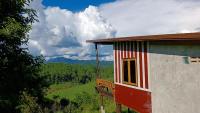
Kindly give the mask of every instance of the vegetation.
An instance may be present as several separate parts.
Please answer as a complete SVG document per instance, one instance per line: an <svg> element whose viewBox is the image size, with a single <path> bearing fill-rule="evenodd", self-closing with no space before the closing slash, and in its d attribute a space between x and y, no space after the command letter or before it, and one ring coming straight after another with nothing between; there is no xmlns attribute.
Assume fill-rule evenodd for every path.
<svg viewBox="0 0 200 113"><path fill-rule="evenodd" d="M94 85L95 87L95 75L96 69L94 65L88 65L84 64L84 65L59 63L47 63L49 64L44 64L42 67L42 74L51 78L57 78L52 80L57 82L51 82L52 85L50 87L47 93L47 99L53 101L53 102L50 106L49 105L50 111L56 112L69 113L67 112L76 113L98 113L99 111L99 96L95 90ZM103 78L108 79L112 79L113 73L113 67L112 65L108 65L106 66L102 66L101 69L101 74ZM115 110L115 106L113 101L108 99L105 99L105 101L106 111L110 112L114 112ZM84 77L88 78L88 76L90 80L86 82L81 82ZM68 76L73 76L71 81L68 79L60 79ZM62 101L64 101L69 104L62 105L61 106ZM54 109L51 108L56 108Z"/></svg>
<svg viewBox="0 0 200 113"><path fill-rule="evenodd" d="M63 99L66 99L73 103L75 103L79 106L75 109L78 111L82 113L99 113L99 96L95 90L94 85L95 87L95 82L93 81L86 84L78 85L71 85L70 87L66 88L64 87L70 85L70 83L59 84L55 84L51 86L48 92L47 98L48 98L51 100L55 100L58 102L59 102ZM105 108L108 113L111 113L115 111L115 106L113 101L105 98L105 99L104 103L106 107ZM73 112L75 112L74 110Z"/></svg>
<svg viewBox="0 0 200 113"><path fill-rule="evenodd" d="M50 86L46 96L47 99L52 101L52 102L49 107L50 108L49 110L53 112L66 113L99 113L99 96L95 90L94 85L95 87L95 74L96 70L94 65L85 65L87 64L81 65L74 64L56 63L50 63L48 64L44 64L42 67L42 72L43 74L48 73L47 75L52 76L61 76L61 78L65 75L69 75L76 72L79 73L75 76L75 79L71 81L68 81L52 82L52 85ZM114 66L111 65L107 66L101 66L101 74L104 79L114 80L113 79L113 67ZM104 98L104 103L106 112L110 113L114 113L115 111L115 105L114 101L106 98ZM77 78L82 78L85 73L90 73L87 75L91 77L91 81L85 82L87 83L83 83ZM123 108L123 112L125 113L127 112L127 108ZM65 104L60 104L64 102ZM58 78L60 77L56 77L54 78Z"/></svg>
<svg viewBox="0 0 200 113"><path fill-rule="evenodd" d="M0 3L0 108L1 112L8 113L99 113L99 97L94 88L95 84L95 76L96 68L92 65L82 65L74 64L74 65L62 63L52 63L44 64L44 60L41 56L35 57L30 54L28 50L25 46L29 40L28 33L31 28L31 24L36 21L36 12L32 9L26 8L32 0L1 0ZM113 66L109 65L101 68L100 74L102 78L104 78L112 80L113 72ZM115 106L112 100L105 99L104 103L106 107L106 112L112 113L115 109Z"/></svg>
<svg viewBox="0 0 200 113"><path fill-rule="evenodd" d="M67 82L81 83L84 84L89 82L95 78L96 69L94 65L83 65L75 64L57 63L50 63L46 64L43 64L40 74L46 76L48 81L52 84L56 83L57 84ZM113 77L109 75L113 75L113 66L109 65L107 66L103 66L101 69L101 76L104 78L111 78Z"/></svg>
<svg viewBox="0 0 200 113"><path fill-rule="evenodd" d="M5 113L13 113L21 111L19 106L23 103L21 101L27 99L20 98L26 94L32 98L37 98L36 104L42 102L45 87L49 86L48 85L45 78L39 74L40 66L43 61L41 57L35 57L31 55L28 51L28 49L23 47L27 44L28 38L28 33L31 28L31 23L33 23L36 19L35 11L24 6L29 4L31 0L1 0L0 3L0 109Z"/></svg>

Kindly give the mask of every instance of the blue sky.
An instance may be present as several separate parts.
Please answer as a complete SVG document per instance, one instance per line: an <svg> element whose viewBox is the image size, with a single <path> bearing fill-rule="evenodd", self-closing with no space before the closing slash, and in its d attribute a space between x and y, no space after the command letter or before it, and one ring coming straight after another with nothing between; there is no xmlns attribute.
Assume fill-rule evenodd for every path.
<svg viewBox="0 0 200 113"><path fill-rule="evenodd" d="M34 0L30 7L34 8L37 12L39 21L33 24L32 29L30 33L29 48L30 52L35 55L54 56L62 56L67 58L74 59L88 60L95 59L94 54L95 56L94 45L86 43L86 40L105 38L121 37L139 35L147 35L158 34L196 32L200 31L200 0ZM112 60L113 56L112 47L102 47L100 52L102 59L107 60Z"/></svg>
<svg viewBox="0 0 200 113"><path fill-rule="evenodd" d="M71 11L76 12L83 10L89 6L89 5L98 6L101 4L106 3L113 2L116 0L43 0L42 4L46 6L50 6L54 7L57 6L63 9L67 9Z"/></svg>

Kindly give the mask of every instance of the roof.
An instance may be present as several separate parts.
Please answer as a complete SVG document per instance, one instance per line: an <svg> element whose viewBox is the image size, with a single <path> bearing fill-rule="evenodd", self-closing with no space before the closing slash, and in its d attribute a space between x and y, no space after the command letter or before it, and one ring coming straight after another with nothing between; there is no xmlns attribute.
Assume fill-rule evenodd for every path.
<svg viewBox="0 0 200 113"><path fill-rule="evenodd" d="M197 32L193 33L186 33L170 34L166 34L154 35L138 36L123 37L113 38L100 39L92 40L88 40L85 42L92 43L107 44L113 44L113 42L117 42L132 41L200 41L200 32Z"/></svg>

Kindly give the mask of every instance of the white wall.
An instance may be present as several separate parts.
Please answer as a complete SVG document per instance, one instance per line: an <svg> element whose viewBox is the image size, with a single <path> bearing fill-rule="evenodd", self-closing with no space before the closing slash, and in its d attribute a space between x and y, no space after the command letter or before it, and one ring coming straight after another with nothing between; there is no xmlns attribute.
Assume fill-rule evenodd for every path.
<svg viewBox="0 0 200 113"><path fill-rule="evenodd" d="M152 93L152 101L153 113L200 113L200 63L196 64L192 64L187 62L188 55L189 56L200 56L200 45L175 45L165 45L164 43L156 44L150 43L149 50L150 54L149 58L150 68L149 66L150 72L150 81Z"/></svg>

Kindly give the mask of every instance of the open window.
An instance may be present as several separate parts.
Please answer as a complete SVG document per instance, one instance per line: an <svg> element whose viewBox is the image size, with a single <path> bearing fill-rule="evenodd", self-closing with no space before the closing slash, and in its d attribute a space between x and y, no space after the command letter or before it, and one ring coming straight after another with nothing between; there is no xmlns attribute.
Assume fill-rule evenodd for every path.
<svg viewBox="0 0 200 113"><path fill-rule="evenodd" d="M136 67L137 68L136 64L136 60L134 59L123 59L123 65L122 69L123 79L123 83L131 85L137 86L137 72L136 69L137 71Z"/></svg>

